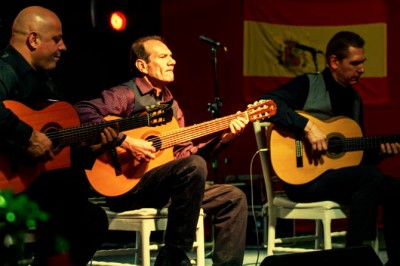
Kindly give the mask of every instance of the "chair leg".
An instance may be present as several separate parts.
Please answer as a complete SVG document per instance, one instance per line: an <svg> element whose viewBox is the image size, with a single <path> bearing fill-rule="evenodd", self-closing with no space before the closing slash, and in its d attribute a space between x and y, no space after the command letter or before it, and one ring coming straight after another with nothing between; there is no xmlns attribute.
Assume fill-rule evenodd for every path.
<svg viewBox="0 0 400 266"><path fill-rule="evenodd" d="M268 243L267 244L268 238L268 224L267 220L269 220L267 215L265 214L263 214L263 241L262 245L263 247L267 247Z"/></svg>
<svg viewBox="0 0 400 266"><path fill-rule="evenodd" d="M369 240L367 244L372 246L371 247L375 250L373 251L377 252L375 253L379 255L379 230L378 225L376 231L376 236L375 240L370 241Z"/></svg>
<svg viewBox="0 0 400 266"><path fill-rule="evenodd" d="M329 219L325 219L322 221L324 240L324 248L325 250L330 249L332 249L332 244L331 227L331 220Z"/></svg>
<svg viewBox="0 0 400 266"><path fill-rule="evenodd" d="M142 236L139 230L138 232L137 230L136 234L135 245L136 253L135 251L134 262L135 264L140 265L142 264L142 242L141 240Z"/></svg>
<svg viewBox="0 0 400 266"><path fill-rule="evenodd" d="M322 249L324 245L324 235L323 228L324 228L321 220L315 220L315 243L314 248L317 249Z"/></svg>
<svg viewBox="0 0 400 266"><path fill-rule="evenodd" d="M202 215L199 216L198 227L196 231L196 238L197 246L196 250L197 262L197 266L205 266L205 255L204 236L204 216Z"/></svg>
<svg viewBox="0 0 400 266"><path fill-rule="evenodd" d="M142 254L142 265L145 266L150 266L150 236L151 232L148 227L147 221L145 221L142 223L141 238L141 249L139 254Z"/></svg>
<svg viewBox="0 0 400 266"><path fill-rule="evenodd" d="M276 225L277 221L276 217L273 217L269 216L268 219L268 237L267 252L267 256L269 256L273 255L273 251L275 246L276 230Z"/></svg>
<svg viewBox="0 0 400 266"><path fill-rule="evenodd" d="M377 228L376 238L373 244L373 247L376 253L379 255L379 229Z"/></svg>

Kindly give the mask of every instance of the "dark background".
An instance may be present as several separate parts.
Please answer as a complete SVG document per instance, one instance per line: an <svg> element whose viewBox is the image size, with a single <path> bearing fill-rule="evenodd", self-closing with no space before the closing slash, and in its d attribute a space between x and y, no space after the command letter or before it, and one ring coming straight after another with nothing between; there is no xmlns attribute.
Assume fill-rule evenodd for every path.
<svg viewBox="0 0 400 266"><path fill-rule="evenodd" d="M137 0L133 1L103 0L94 1L88 0L71 1L63 0L16 0L14 1L1 1L0 8L0 17L1 21L0 36L1 47L5 46L9 39L12 22L15 17L22 8L31 5L39 5L49 8L58 14L62 22L64 38L68 51L62 57L55 74L56 79L68 99L72 102L94 96L101 90L129 79L129 50L131 41L140 36L150 34L160 34L159 0ZM112 10L124 10L129 22L125 31L119 32L111 30L107 20L107 14ZM152 12L141 12L144 10L152 10Z"/></svg>

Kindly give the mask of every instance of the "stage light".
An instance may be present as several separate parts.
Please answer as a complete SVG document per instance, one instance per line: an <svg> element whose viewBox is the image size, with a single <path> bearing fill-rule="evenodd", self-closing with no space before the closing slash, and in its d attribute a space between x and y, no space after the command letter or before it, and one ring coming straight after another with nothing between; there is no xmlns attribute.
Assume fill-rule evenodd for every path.
<svg viewBox="0 0 400 266"><path fill-rule="evenodd" d="M110 25L113 30L120 31L124 30L126 28L127 20L125 15L124 14L124 13L117 11L111 13L109 23L110 21Z"/></svg>

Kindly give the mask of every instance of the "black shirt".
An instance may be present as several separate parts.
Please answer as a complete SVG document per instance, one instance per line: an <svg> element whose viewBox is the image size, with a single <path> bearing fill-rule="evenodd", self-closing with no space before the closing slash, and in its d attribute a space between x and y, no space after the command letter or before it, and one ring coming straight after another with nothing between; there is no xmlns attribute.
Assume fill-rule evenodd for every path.
<svg viewBox="0 0 400 266"><path fill-rule="evenodd" d="M55 90L55 85L47 73L41 72L34 70L18 51L11 46L7 46L5 50L0 53L0 136L2 139L18 145L26 145L32 133L32 129L28 124L21 120L9 109L4 105L4 100L14 100L23 103L31 108L36 108L37 103L50 99L56 99L60 97Z"/></svg>
<svg viewBox="0 0 400 266"><path fill-rule="evenodd" d="M307 124L308 120L294 111L298 110L302 110L306 102L309 91L309 80L306 74L296 77L286 84L269 93L262 96L262 99L273 99L277 105L277 113L269 119L271 122L279 124L293 130L303 130ZM357 92L350 86L345 87L335 81L328 67L322 73L316 75L322 75L325 83L326 88L329 92L333 115L338 116L346 116L355 119L362 127L362 106L360 98Z"/></svg>
<svg viewBox="0 0 400 266"><path fill-rule="evenodd" d="M268 120L271 122L283 126L292 131L303 132L308 120L308 119L295 112L298 110L302 110L306 102L309 91L309 77L305 74L296 77L286 84L260 97L263 99L273 99L277 105L277 113ZM322 73L316 75L322 75L326 88L329 92L333 115L336 116L346 116L352 118L359 124L362 131L364 134L363 119L363 107L361 98L356 90L351 86L344 86L335 81L329 68L325 68ZM384 156L380 155L379 149L364 150L363 163L376 164L380 162Z"/></svg>

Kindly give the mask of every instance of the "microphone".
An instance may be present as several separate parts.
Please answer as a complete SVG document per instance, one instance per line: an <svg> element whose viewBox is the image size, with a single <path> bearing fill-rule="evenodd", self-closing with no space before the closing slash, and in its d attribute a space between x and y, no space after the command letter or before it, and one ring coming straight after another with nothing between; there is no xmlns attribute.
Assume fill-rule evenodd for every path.
<svg viewBox="0 0 400 266"><path fill-rule="evenodd" d="M298 43L294 46L298 49L305 50L303 51L308 51L313 54L315 54L319 53L323 54L323 52L322 51L312 47L304 45Z"/></svg>
<svg viewBox="0 0 400 266"><path fill-rule="evenodd" d="M222 43L214 40L203 35L200 35L199 38L200 40L212 45L212 46L221 47L225 50L225 52L227 51L227 47Z"/></svg>

